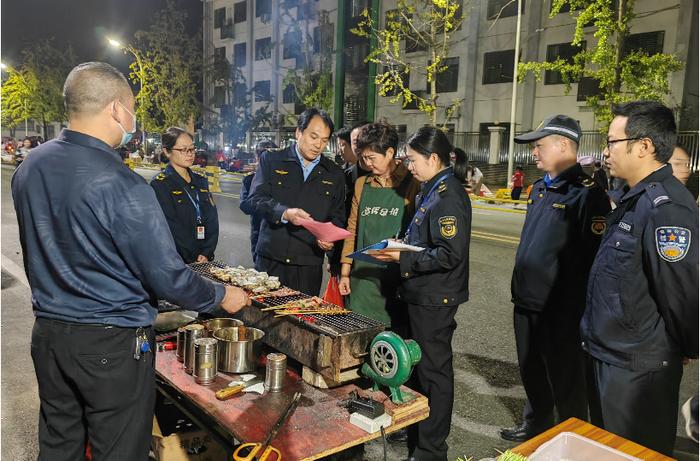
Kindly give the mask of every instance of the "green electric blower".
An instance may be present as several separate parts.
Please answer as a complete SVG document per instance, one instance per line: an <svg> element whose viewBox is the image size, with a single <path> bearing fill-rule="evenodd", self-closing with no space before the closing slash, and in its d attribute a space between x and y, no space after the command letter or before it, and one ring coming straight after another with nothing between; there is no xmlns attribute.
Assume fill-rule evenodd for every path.
<svg viewBox="0 0 700 461"><path fill-rule="evenodd" d="M422 355L420 347L414 340L405 340L395 333L386 331L378 334L372 341L367 362L362 365L361 373L374 381L373 390L379 390L380 384L390 388L392 402L398 405L409 402L415 396L401 392L400 387L410 378L413 368L420 360Z"/></svg>

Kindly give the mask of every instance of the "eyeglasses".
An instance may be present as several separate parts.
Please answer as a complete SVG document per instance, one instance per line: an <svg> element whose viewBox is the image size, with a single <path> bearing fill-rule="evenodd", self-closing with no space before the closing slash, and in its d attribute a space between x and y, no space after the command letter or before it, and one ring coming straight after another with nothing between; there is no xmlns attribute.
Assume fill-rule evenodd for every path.
<svg viewBox="0 0 700 461"><path fill-rule="evenodd" d="M170 150L175 151L176 151L182 154L194 154L196 150L196 149L192 147L190 148L174 148Z"/></svg>
<svg viewBox="0 0 700 461"><path fill-rule="evenodd" d="M617 139L607 140L606 143L607 150L611 150L611 145L618 142L626 141L630 141L643 139L643 137L633 137L635 138L631 138Z"/></svg>

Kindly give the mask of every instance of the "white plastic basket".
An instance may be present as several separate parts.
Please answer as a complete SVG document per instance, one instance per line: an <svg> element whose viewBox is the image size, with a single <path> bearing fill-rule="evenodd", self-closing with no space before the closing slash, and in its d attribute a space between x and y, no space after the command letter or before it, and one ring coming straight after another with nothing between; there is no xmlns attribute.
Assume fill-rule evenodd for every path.
<svg viewBox="0 0 700 461"><path fill-rule="evenodd" d="M640 459L624 453L582 436L571 432L562 432L549 441L541 445L533 454L528 457L528 461L641 461Z"/></svg>

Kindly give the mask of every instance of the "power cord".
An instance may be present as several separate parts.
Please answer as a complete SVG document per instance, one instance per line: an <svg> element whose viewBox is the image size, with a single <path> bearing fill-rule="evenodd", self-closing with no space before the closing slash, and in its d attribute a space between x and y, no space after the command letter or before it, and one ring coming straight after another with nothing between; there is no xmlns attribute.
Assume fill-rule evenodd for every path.
<svg viewBox="0 0 700 461"><path fill-rule="evenodd" d="M380 426L381 436L382 434L383 447L383 451L384 461L387 461L387 440L384 428L383 426Z"/></svg>

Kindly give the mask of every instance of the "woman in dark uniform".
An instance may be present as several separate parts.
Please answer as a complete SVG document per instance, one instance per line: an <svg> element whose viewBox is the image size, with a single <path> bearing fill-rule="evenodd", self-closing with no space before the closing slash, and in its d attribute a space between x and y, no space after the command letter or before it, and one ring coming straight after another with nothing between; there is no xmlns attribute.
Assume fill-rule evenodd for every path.
<svg viewBox="0 0 700 461"><path fill-rule="evenodd" d="M195 160L195 149L192 136L180 128L170 127L161 135L163 151L170 161L164 171L156 176L150 183L162 208L174 239L178 252L186 263L203 262L213 259L218 239L219 230L218 215L206 178L189 170Z"/></svg>
<svg viewBox="0 0 700 461"><path fill-rule="evenodd" d="M398 263L402 279L398 295L407 305L412 335L422 349L422 358L415 370L419 390L428 396L431 410L428 418L418 424L417 438L411 437L408 444L413 448L410 460L447 460L447 439L450 429L454 392L454 380L451 342L456 323L454 319L458 305L468 300L469 245L471 228L471 206L462 184L464 178L456 176L455 171L464 172L466 159L462 151L455 154L455 170L450 165L451 145L443 131L433 127L422 127L405 142L409 171L423 184L421 192L416 198L416 212L409 225L406 237L407 243L425 248L419 252L386 251L377 257L385 261Z"/></svg>

